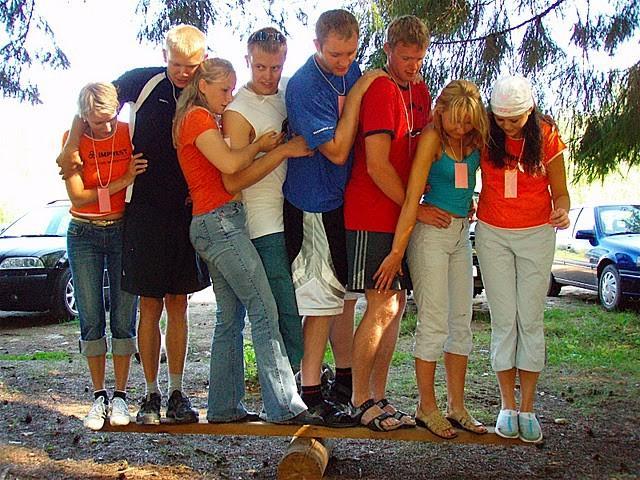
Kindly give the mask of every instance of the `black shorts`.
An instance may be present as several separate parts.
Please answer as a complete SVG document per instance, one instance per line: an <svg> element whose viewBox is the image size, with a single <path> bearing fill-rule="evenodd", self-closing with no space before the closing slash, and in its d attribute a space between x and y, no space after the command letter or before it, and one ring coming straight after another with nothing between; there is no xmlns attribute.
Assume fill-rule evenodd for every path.
<svg viewBox="0 0 640 480"><path fill-rule="evenodd" d="M394 234L390 233L346 230L347 243L348 275L347 290L361 292L368 289L375 289L375 282L373 276L392 248ZM391 290L411 290L412 286L406 261L403 257L402 266L403 275L396 275Z"/></svg>
<svg viewBox="0 0 640 480"><path fill-rule="evenodd" d="M130 293L146 297L162 298L167 294L189 294L206 288L210 283L207 266L196 254L189 240L189 227L191 219L190 207L184 207L176 212L161 212L144 206L134 206L130 204L126 208L123 241L123 266L122 289Z"/></svg>
<svg viewBox="0 0 640 480"><path fill-rule="evenodd" d="M348 269L346 255L346 242L344 224L343 207L338 208L321 214L334 271L336 278L342 285L346 285ZM303 211L294 206L285 199L284 201L283 212L285 239L288 257L291 264L301 251L304 236L303 219Z"/></svg>

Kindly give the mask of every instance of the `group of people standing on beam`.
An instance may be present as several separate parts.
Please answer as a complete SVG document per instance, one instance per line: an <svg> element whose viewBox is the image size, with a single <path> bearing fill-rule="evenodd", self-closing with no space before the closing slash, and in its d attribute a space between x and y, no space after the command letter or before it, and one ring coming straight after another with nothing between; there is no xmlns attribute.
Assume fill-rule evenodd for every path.
<svg viewBox="0 0 640 480"><path fill-rule="evenodd" d="M555 228L567 228L569 203L563 157L564 145L552 120L537 110L529 81L517 75L496 80L487 112L477 86L462 78L448 83L434 102L420 73L430 40L426 25L414 15L395 18L386 29L384 68L362 74L355 60L359 38L358 22L348 10L331 10L321 14L316 24L315 52L287 83L281 76L287 53L286 37L275 28L263 28L248 36L246 60L251 74L249 82L237 90L234 66L222 58L207 58L205 35L193 26L181 25L168 31L164 52L166 67L129 70L112 84L90 83L81 91L78 111L58 159L72 204L67 242L81 324L80 347L89 364L96 399L84 422L91 429L101 429L106 419L116 425L129 423L126 389L131 355L139 350L147 386L135 420L146 425L160 423L162 396L158 383L162 310L167 311L166 348L168 360L167 421L198 422L199 414L183 391L182 379L188 340L187 296L212 282L216 300L206 420L212 423L253 421L349 427L362 424L378 432L422 426L444 439L457 436L454 426L482 435L488 429L470 414L464 403L465 374L472 345L472 261L468 225L477 210L473 196L478 168L483 176L477 212L476 245L491 313L491 363L498 376L502 404L496 423L496 434L538 443L544 438L534 410L536 383L545 361L543 310L554 247ZM419 401L415 415L402 412L386 396L387 379L408 291L412 289L419 313L414 350ZM243 327L248 316L263 402L260 414L245 408ZM106 330L101 281L106 263L111 289L110 325L115 387L111 400L105 386ZM434 387L436 363L444 351L448 403L444 414L438 406ZM335 360L335 378L326 386L320 380L328 341ZM354 333L355 302L364 294L365 312ZM130 103L131 123L118 122L117 114L122 104ZM140 311L136 342L136 300ZM520 399L514 394L519 376Z"/></svg>

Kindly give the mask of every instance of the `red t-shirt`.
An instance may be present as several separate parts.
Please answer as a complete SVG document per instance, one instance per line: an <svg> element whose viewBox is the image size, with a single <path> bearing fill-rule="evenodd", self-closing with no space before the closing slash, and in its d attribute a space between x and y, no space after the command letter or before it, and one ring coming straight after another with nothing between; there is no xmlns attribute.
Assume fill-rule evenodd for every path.
<svg viewBox="0 0 640 480"><path fill-rule="evenodd" d="M546 174L532 175L517 169L517 196L513 198L505 198L505 168L497 168L489 161L487 148L481 156L482 188L478 205L477 215L478 219L490 225L501 228L519 229L535 227L548 223L552 207L551 197L548 178ZM543 162L545 166L566 149L565 145L560 138L556 128L547 122L541 121L540 123L543 140ZM506 150L509 155L515 158L519 158L523 147L523 139L512 139L506 136ZM509 169L517 168L514 164Z"/></svg>
<svg viewBox="0 0 640 480"><path fill-rule="evenodd" d="M122 122L117 122L117 126L113 135L103 139L92 139L87 133L81 136L79 146L79 155L83 162L82 178L85 189L94 189L101 185L106 187L109 183L125 174L130 163L133 150L130 139L128 125ZM111 212L100 212L98 202L79 207L71 207L70 211L84 217L101 217L124 212L126 188L110 196ZM63 146L66 141L69 131L63 134Z"/></svg>
<svg viewBox="0 0 640 480"><path fill-rule="evenodd" d="M226 190L223 184L221 173L200 151L195 144L197 137L204 132L211 129L218 130L219 128L212 114L203 107L195 107L188 111L179 127L177 152L179 163L188 186L193 205L193 215L198 215L209 212L226 203L233 198Z"/></svg>
<svg viewBox="0 0 640 480"><path fill-rule="evenodd" d="M391 201L374 182L367 172L365 141L366 136L383 133L391 136L389 160L406 187L419 137L409 138L409 126L415 132L419 132L431 121L431 97L424 82L411 83L410 88L399 88L389 77L380 77L375 80L364 95L361 106L359 127L355 143L355 153L352 173L345 192L344 209L345 225L346 229L393 233L402 207Z"/></svg>

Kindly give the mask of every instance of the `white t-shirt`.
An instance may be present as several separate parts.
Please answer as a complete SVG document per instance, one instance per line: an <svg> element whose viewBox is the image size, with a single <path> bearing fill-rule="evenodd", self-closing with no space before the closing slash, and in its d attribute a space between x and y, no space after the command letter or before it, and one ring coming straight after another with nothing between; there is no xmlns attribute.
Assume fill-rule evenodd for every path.
<svg viewBox="0 0 640 480"><path fill-rule="evenodd" d="M257 183L247 188L242 191L242 199L245 206L248 230L251 239L259 238L266 235L283 231L283 199L282 188L286 175L287 166L285 160L279 166ZM280 132L286 116L284 79L282 79L279 90L276 94L264 96L257 94L244 85L226 109L239 113L249 122L254 130L256 138L271 130Z"/></svg>

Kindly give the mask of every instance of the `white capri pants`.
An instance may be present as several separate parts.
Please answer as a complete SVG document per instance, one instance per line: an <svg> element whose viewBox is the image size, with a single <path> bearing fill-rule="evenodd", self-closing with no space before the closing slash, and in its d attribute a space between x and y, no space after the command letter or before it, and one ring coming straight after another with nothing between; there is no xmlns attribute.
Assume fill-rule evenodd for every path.
<svg viewBox="0 0 640 480"><path fill-rule="evenodd" d="M518 230L496 228L479 221L476 227L476 249L491 315L491 364L494 371L503 371L515 368L538 373L543 369L545 361L544 314L546 293L548 288L555 247L555 230L550 225Z"/></svg>
<svg viewBox="0 0 640 480"><path fill-rule="evenodd" d="M407 260L414 289L414 297L418 310L414 356L419 359L432 362L437 360L443 351L460 355L468 356L472 348L472 334L470 326L472 314L472 295L473 287L471 247L469 239L469 221L465 218L453 218L449 227L441 229L433 226L417 223L412 234L408 249Z"/></svg>

